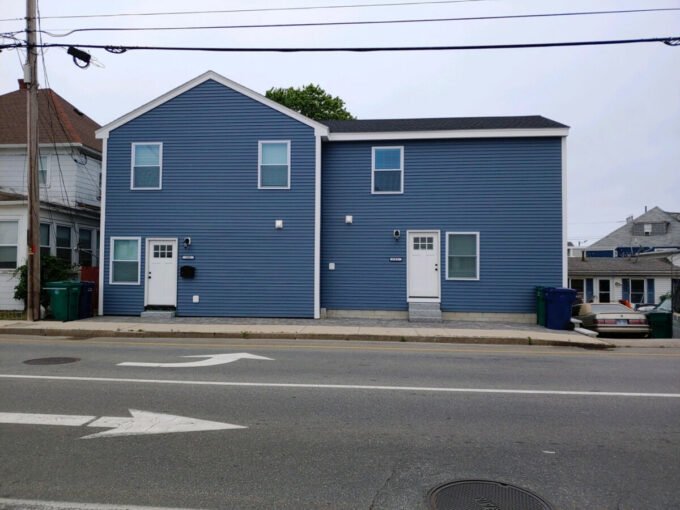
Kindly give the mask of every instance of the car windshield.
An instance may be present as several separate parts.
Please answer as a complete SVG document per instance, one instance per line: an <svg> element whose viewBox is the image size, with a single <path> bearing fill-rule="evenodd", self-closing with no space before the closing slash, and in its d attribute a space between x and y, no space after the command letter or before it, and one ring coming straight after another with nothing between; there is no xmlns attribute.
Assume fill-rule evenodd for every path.
<svg viewBox="0 0 680 510"><path fill-rule="evenodd" d="M671 312L671 301L670 299L666 299L660 303L654 310L656 311L665 312Z"/></svg>
<svg viewBox="0 0 680 510"><path fill-rule="evenodd" d="M593 313L619 313L632 312L634 311L624 305L616 304L592 304L591 307Z"/></svg>

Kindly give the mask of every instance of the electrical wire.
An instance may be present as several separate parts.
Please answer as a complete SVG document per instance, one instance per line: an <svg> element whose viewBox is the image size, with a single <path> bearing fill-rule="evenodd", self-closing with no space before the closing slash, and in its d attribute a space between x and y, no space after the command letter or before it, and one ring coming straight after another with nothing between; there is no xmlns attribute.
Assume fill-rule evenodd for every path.
<svg viewBox="0 0 680 510"><path fill-rule="evenodd" d="M680 39L680 35L663 37L628 39L569 41L546 43L526 43L504 44L469 45L381 47L291 47L287 48L275 47L195 47L173 46L148 46L87 44L69 43L46 43L35 45L41 48L57 47L62 48L74 47L92 49L102 49L117 54L135 50L166 51L214 52L249 53L265 53L269 52L290 53L359 52L357 53L386 52L445 51L481 50L542 48L614 45L650 43L660 42L670 46L677 46ZM0 45L0 49L7 48L26 47L26 44L6 44Z"/></svg>
<svg viewBox="0 0 680 510"><path fill-rule="evenodd" d="M125 13L78 15L68 15L46 16L42 19L73 19L96 18L152 16L191 15L232 13L245 13L268 12L319 10L376 7L394 7L424 5L447 4L468 3L488 1L489 0L423 0L421 1L398 2L331 5L302 6L234 9L220 10L188 11ZM22 21L26 18L7 18L0 21Z"/></svg>
<svg viewBox="0 0 680 510"><path fill-rule="evenodd" d="M154 27L100 27L69 29L57 29L61 30L69 30L65 33L59 34L43 29L43 33L52 37L66 37L75 33L89 32L122 31L162 31L230 29L277 28L295 28L341 26L350 26L423 23L468 21L503 20L540 18L557 17L642 13L672 11L680 11L680 6L671 8L661 8L618 10L545 13L487 16L435 18L386 20L348 21L287 23L277 24L216 25L202 26Z"/></svg>

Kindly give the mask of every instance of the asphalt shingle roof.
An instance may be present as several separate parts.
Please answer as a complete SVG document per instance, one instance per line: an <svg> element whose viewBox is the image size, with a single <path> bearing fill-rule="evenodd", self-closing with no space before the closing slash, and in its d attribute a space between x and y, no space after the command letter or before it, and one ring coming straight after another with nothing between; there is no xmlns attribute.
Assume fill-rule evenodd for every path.
<svg viewBox="0 0 680 510"><path fill-rule="evenodd" d="M39 126L39 143L79 143L101 153L102 147L101 140L95 139L95 130L101 126L56 93L50 89L40 89L38 94ZM25 144L27 135L27 89L20 89L0 96L0 144Z"/></svg>
<svg viewBox="0 0 680 510"><path fill-rule="evenodd" d="M676 275L680 275L680 267L674 266L664 258L637 257L615 258L606 258L602 257L594 258L589 258L585 260L575 257L568 259L568 272L570 276L646 276L659 275L670 276L671 272Z"/></svg>
<svg viewBox="0 0 680 510"><path fill-rule="evenodd" d="M346 120L333 120L319 121L329 127L330 131L340 133L375 132L414 131L478 130L567 128L568 126L541 116L479 117L431 118L399 119L368 119Z"/></svg>
<svg viewBox="0 0 680 510"><path fill-rule="evenodd" d="M658 207L654 207L631 222L625 224L586 248L587 250L606 249L611 249L619 247L633 247L637 246L664 247L680 246L680 214L668 212L663 210ZM656 223L659 222L668 222L668 229L666 234L660 235L645 236L633 235L633 229L634 224L646 223Z"/></svg>

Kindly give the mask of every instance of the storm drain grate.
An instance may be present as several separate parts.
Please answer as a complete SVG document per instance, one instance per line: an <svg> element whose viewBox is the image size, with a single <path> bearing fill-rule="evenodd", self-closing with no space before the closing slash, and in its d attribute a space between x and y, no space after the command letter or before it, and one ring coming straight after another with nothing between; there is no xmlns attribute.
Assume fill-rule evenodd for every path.
<svg viewBox="0 0 680 510"><path fill-rule="evenodd" d="M524 489L514 486L495 481L475 480L466 480L462 481L450 482L433 489L429 492L431 510L551 510L551 506L541 498Z"/></svg>
<svg viewBox="0 0 680 510"><path fill-rule="evenodd" d="M44 358L40 358L27 360L22 363L32 365L48 365L65 364L80 361L80 358L70 357L48 357Z"/></svg>

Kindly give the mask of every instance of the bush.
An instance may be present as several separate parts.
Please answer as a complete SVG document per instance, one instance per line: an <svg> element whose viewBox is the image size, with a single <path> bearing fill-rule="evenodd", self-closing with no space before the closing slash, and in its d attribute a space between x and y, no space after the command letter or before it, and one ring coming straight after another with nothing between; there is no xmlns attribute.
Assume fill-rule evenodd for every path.
<svg viewBox="0 0 680 510"><path fill-rule="evenodd" d="M73 266L61 259L51 256L41 256L41 285L47 282L74 279L77 275L77 266ZM15 287L14 298L15 299L24 301L24 309L26 308L28 287L27 282L28 273L26 263L14 270L14 276L20 279ZM40 300L41 304L46 307L49 303L49 299L46 293L41 289L41 296Z"/></svg>

